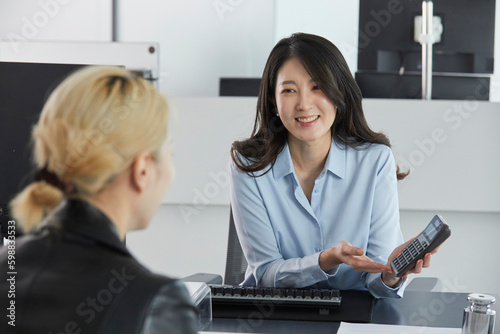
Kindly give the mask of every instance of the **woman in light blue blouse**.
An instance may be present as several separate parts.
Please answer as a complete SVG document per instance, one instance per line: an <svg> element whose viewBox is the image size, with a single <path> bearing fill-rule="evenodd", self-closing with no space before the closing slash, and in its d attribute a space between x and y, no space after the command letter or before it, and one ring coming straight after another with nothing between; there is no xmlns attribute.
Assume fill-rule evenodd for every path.
<svg viewBox="0 0 500 334"><path fill-rule="evenodd" d="M405 277L400 279L391 272L388 260L399 254L404 246L399 224L399 213L396 181L406 176L396 166L387 136L370 130L363 113L361 93L340 51L329 41L319 36L299 33L283 39L273 48L263 73L253 133L248 140L234 142L231 151L231 202L237 232L246 258L249 265L243 285L275 287L315 287L339 289L367 289L376 297L402 297ZM429 253L408 273L417 273L431 264Z"/></svg>

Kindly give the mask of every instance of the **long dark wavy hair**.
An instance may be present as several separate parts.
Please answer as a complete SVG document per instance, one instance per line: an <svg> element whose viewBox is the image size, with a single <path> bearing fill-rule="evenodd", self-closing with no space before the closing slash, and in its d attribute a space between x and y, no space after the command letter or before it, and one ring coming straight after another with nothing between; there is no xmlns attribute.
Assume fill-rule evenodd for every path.
<svg viewBox="0 0 500 334"><path fill-rule="evenodd" d="M344 58L336 46L325 38L315 35L303 33L295 33L289 37L281 39L272 50L268 59L263 73L257 105L257 111L252 133L249 139L233 142L231 149L231 158L239 169L251 175L268 167L260 176L272 169L278 155L284 147L288 137L288 132L277 115L275 95L276 83L278 72L286 61L296 57L314 81L337 109L335 119L331 129L332 137L337 144L343 144L358 149L366 143L378 143L390 147L390 141L384 134L375 132L370 129L364 115L362 105L362 94L350 71ZM401 173L397 167L397 180L403 179L408 173Z"/></svg>

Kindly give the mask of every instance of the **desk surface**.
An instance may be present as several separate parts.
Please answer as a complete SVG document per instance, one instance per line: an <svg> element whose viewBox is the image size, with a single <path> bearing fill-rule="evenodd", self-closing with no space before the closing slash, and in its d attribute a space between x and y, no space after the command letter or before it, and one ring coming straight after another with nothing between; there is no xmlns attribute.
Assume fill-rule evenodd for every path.
<svg viewBox="0 0 500 334"><path fill-rule="evenodd" d="M372 323L418 326L460 328L462 324L463 310L468 305L467 298L468 293L424 292L406 291L403 299L382 299L375 302ZM329 322L288 321L267 320L258 317L250 319L230 319L214 318L211 327L206 331L261 333L312 333L318 334L329 333L337 333L340 323ZM498 299L498 295L494 295L498 303L492 306L500 314L500 303ZM496 320L495 332L500 334L500 320Z"/></svg>

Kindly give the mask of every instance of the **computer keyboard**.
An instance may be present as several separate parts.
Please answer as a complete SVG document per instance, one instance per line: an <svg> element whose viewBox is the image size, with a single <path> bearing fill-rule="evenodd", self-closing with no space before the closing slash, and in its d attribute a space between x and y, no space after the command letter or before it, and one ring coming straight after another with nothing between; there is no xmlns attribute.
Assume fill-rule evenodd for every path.
<svg viewBox="0 0 500 334"><path fill-rule="evenodd" d="M262 319L277 320L322 321L331 321L370 322L372 317L374 299L368 291L311 289L271 288L248 287L224 285L209 285L211 290L212 312L214 318Z"/></svg>
<svg viewBox="0 0 500 334"><path fill-rule="evenodd" d="M340 307L341 299L339 290L315 289L270 288L248 287L220 285L212 285L211 290L212 304L251 305L257 303L284 306L335 308Z"/></svg>

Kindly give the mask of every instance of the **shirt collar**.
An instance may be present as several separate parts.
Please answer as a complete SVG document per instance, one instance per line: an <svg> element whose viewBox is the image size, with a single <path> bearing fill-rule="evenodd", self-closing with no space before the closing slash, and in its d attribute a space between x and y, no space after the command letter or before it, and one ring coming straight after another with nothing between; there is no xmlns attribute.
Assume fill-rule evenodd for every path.
<svg viewBox="0 0 500 334"><path fill-rule="evenodd" d="M293 164L291 158L288 143L285 144L281 152L279 153L275 163L272 170L275 181L285 176L294 172Z"/></svg>
<svg viewBox="0 0 500 334"><path fill-rule="evenodd" d="M340 178L345 178L346 161L347 155L346 145L344 144L336 143L332 138L332 141L330 149L327 160L325 164L325 168Z"/></svg>
<svg viewBox="0 0 500 334"><path fill-rule="evenodd" d="M330 150L325 165L325 169L331 172L341 178L345 178L346 153L347 154L346 148L344 144L338 144L332 139ZM288 144L287 142L279 154L273 167L273 174L275 181L285 176L294 172L293 164Z"/></svg>

